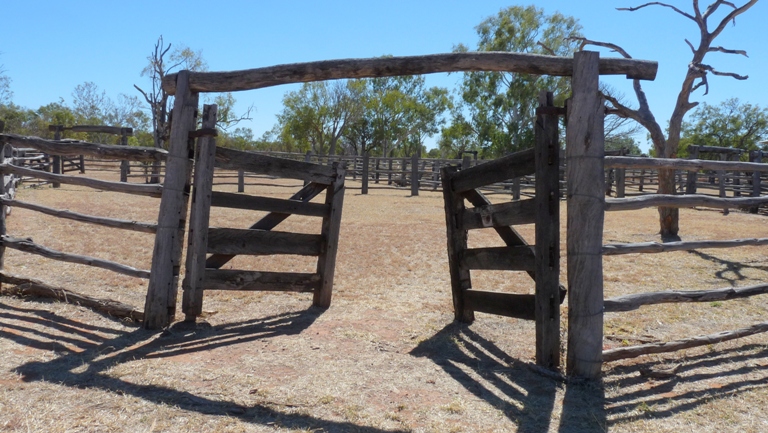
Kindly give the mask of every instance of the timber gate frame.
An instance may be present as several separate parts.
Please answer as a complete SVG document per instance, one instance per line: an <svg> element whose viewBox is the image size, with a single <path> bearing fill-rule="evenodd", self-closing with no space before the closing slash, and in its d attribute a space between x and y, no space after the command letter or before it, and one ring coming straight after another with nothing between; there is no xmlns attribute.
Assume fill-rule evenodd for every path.
<svg viewBox="0 0 768 433"><path fill-rule="evenodd" d="M194 133L200 92L226 92L250 90L284 84L341 79L351 79L449 72L491 71L572 77L572 95L567 116L566 148L568 189L568 273L569 331L566 373L591 378L600 377L602 349L603 305L602 252L603 209L594 212L593 202L604 203L604 123L605 107L598 89L599 75L604 74L624 75L631 79L654 80L658 66L657 62L620 58L601 59L598 52L581 51L571 58L521 53L495 52L475 52L440 54L420 56L335 60L281 65L240 71L216 72L197 72L183 71L163 77L163 89L170 95L174 95L173 121L150 280L145 307L145 328L160 328L170 325L175 313L177 289L190 188Z"/></svg>
<svg viewBox="0 0 768 433"><path fill-rule="evenodd" d="M225 290L314 292L314 305L323 308L330 307L344 192L344 168L337 162L330 167L217 147L213 136L205 136L197 142L193 194L183 292L182 308L187 321L193 321L202 314L203 290ZM239 170L286 178L299 179L308 182L300 191L288 200L212 191L214 167L233 170ZM292 254L318 257L317 273L269 272L219 269L238 254L255 255ZM270 212L248 229L209 228L210 206L266 211ZM321 235L270 231L291 214L322 217ZM204 109L202 133L215 133L216 105L206 105ZM325 203L308 203L311 199L326 190Z"/></svg>
<svg viewBox="0 0 768 433"><path fill-rule="evenodd" d="M565 110L554 106L552 92L541 92L535 125L535 147L506 156L488 163L459 171L459 167L445 167L442 171L452 295L456 320L468 323L473 321L475 311L536 321L536 363L548 368L558 368L560 363L560 306L567 292L559 285L560 229L558 114L565 114ZM526 271L535 281L535 295L528 295L476 290L472 288L470 270L497 270ZM535 173L535 198L493 205L478 189L486 185ZM477 248L467 249L468 230L493 227L507 247ZM535 223L535 245L530 246L511 225ZM465 199L475 207L466 209Z"/></svg>

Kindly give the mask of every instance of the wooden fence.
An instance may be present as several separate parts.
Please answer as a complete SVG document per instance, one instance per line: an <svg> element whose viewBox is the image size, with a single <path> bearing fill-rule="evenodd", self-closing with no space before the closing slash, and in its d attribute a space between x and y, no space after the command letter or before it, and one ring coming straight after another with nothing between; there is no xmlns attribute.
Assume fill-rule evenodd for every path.
<svg viewBox="0 0 768 433"><path fill-rule="evenodd" d="M7 234L5 220L8 207L17 207L61 218L119 229L153 233L157 232L157 225L153 223L137 222L78 213L60 209L51 208L15 199L7 190L7 184L3 181L0 185L0 263L0 281L15 284L22 284L22 280L1 270L5 249L10 248L56 260L92 266L139 278L150 278L150 272L123 264L99 258L68 253L52 249L28 239L17 238ZM103 145L83 142L53 141L10 134L0 134L0 140L6 148L10 146L35 150L58 156L87 155L106 156L129 160L143 161L165 159L165 152L155 149ZM108 191L154 197L161 197L162 186L130 184L100 180L79 176L51 173L15 165L13 159L0 165L1 176L33 177L52 183L78 185ZM27 279L24 283L52 293L62 293L61 289L49 287L42 282ZM123 305L122 313L135 317L133 309L126 310ZM79 296L83 302L99 302Z"/></svg>
<svg viewBox="0 0 768 433"><path fill-rule="evenodd" d="M738 299L768 293L768 283L749 287L691 291L673 291L641 293L603 300L604 312L614 312L635 310L645 305L680 302L707 302L722 300ZM595 212L601 205L607 211L622 211L661 206L670 207L687 207L702 206L725 209L743 207L755 207L768 202L768 196L730 198L714 197L697 194L683 195L650 195L639 197L605 199L603 203L595 202L592 207ZM618 348L592 353L592 358L606 362L648 354L668 352L720 342L768 331L768 322L763 322L746 328L674 341ZM768 173L768 165L757 163L718 161L662 159L643 160L618 157L605 157L605 167L629 169L627 168L683 169L697 172L702 171L723 172L727 170L758 173ZM727 248L745 246L768 245L768 238L754 239L718 240L685 242L614 244L602 245L601 255L656 253L714 248ZM587 338L602 340L602 328L595 327ZM601 270L591 268L589 272L599 272L602 279Z"/></svg>
<svg viewBox="0 0 768 433"><path fill-rule="evenodd" d="M329 167L216 147L213 137L198 141L194 182L194 188L185 276L183 284L183 311L187 320L194 321L202 311L203 290L291 291L314 292L314 305L323 308L330 307L344 192L344 169L338 162ZM289 200L213 191L214 167L232 170L242 170L275 177L297 179L309 182ZM251 255L291 254L317 257L317 271L313 273L297 273L220 269L228 261L240 254ZM209 218L211 206L270 212L248 229L220 228L209 228ZM303 215L321 218L320 234L309 234L272 231L276 226L291 215ZM215 128L216 106L205 105L203 128ZM310 203L311 198L326 190L325 203Z"/></svg>

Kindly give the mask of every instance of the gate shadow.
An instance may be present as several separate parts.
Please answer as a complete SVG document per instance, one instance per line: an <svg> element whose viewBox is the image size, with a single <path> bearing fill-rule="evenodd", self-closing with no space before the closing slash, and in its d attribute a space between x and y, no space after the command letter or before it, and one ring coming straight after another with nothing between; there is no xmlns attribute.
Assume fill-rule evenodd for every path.
<svg viewBox="0 0 768 433"><path fill-rule="evenodd" d="M204 323L191 326L182 322L160 333L141 329L123 331L80 323L41 309L20 308L0 303L3 310L0 314L0 337L28 347L56 351L62 355L47 362L27 362L14 369L25 382L42 381L75 388L92 388L122 395L130 395L157 404L169 405L188 411L208 415L236 418L245 423L274 426L278 425L290 429L344 432L384 433L381 429L345 422L332 421L298 413L284 413L266 404L245 405L211 399L161 385L139 385L109 376L109 369L123 363L137 360L169 357L282 336L298 334L307 329L324 311L314 308L228 324L211 326Z"/></svg>
<svg viewBox="0 0 768 433"><path fill-rule="evenodd" d="M602 386L584 382L562 383L539 373L527 363L511 357L498 348L495 344L479 335L464 324L451 323L431 338L423 342L410 352L412 356L429 358L468 391L501 411L518 426L518 432L537 432L558 430L562 432L606 432L606 419ZM551 425L557 418L555 411L557 390L565 388L559 425Z"/></svg>

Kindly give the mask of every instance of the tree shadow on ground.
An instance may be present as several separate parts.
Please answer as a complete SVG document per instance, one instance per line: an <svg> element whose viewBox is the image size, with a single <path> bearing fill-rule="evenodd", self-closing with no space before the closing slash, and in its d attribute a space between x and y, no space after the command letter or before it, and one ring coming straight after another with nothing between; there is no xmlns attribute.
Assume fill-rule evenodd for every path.
<svg viewBox="0 0 768 433"><path fill-rule="evenodd" d="M722 268L715 273L716 278L728 281L732 287L739 281L745 280L748 278L743 275L743 269L752 269L768 273L768 266L758 266L752 265L742 262L736 262L724 259L711 254L704 253L697 250L693 250L688 252L697 256L705 260L715 263ZM729 277L728 274L733 274L733 277Z"/></svg>
<svg viewBox="0 0 768 433"><path fill-rule="evenodd" d="M307 329L324 311L314 308L228 324L211 326L204 323L195 325L180 323L160 333L140 329L124 331L84 324L44 310L15 307L1 303L3 310L0 314L0 337L25 346L58 352L61 356L47 362L28 362L14 369L26 382L43 381L70 387L99 389L121 395L130 395L157 404L173 406L183 410L209 415L236 418L245 423L283 427L293 429L344 432L383 433L381 429L351 423L320 419L306 414L281 412L268 404L245 405L198 396L193 393L158 385L138 385L110 376L107 371L120 364L136 360L169 357L282 336L298 334Z"/></svg>
<svg viewBox="0 0 768 433"><path fill-rule="evenodd" d="M551 431L557 390L565 386L565 394L559 428L560 432L604 432L606 427L602 387L585 382L564 383L543 375L526 363L511 357L498 348L495 344L472 331L468 325L452 322L428 340L423 342L409 353L413 356L429 358L466 389L473 394L499 410L518 426L518 433Z"/></svg>
<svg viewBox="0 0 768 433"><path fill-rule="evenodd" d="M670 418L680 413L691 411L714 400L727 398L761 388L768 388L768 346L752 344L683 358L678 361L651 361L611 367L604 371L604 387L615 391L606 399L607 412L610 419L609 425L617 425L641 419L659 419ZM644 376L640 372L671 363L681 364L673 376L665 379L655 379Z"/></svg>

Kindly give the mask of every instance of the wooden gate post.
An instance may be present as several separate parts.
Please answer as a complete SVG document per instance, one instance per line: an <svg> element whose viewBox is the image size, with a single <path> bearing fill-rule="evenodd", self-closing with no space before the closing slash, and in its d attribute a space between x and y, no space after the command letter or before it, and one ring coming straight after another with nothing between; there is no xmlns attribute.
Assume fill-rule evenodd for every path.
<svg viewBox="0 0 768 433"><path fill-rule="evenodd" d="M370 156L368 152L365 152L363 156L362 162L363 166L362 167L362 180L361 178L362 183L361 194L364 195L368 194L369 184L369 172Z"/></svg>
<svg viewBox="0 0 768 433"><path fill-rule="evenodd" d="M536 196L535 253L536 259L535 280L536 364L549 368L557 368L560 364L560 338L559 247L559 165L558 116L555 110L552 92L542 91L539 96L539 111L534 127L536 146L535 155L536 173L535 182Z"/></svg>
<svg viewBox="0 0 768 433"><path fill-rule="evenodd" d="M572 82L573 96L568 105L568 116L566 136L567 180L567 208L568 323L567 374L594 379L600 378L602 359L603 327L603 288L602 241L604 218L605 185L604 158L604 105L598 89L599 74L598 70L599 56L597 52L582 51L575 53Z"/></svg>
<svg viewBox="0 0 768 433"><path fill-rule="evenodd" d="M418 153L414 153L412 157L411 166L411 196L419 196L419 188L420 184L419 175L419 157Z"/></svg>
<svg viewBox="0 0 768 433"><path fill-rule="evenodd" d="M216 142L213 136L200 137L196 148L194 174L194 185L188 235L188 247L185 268L185 276L182 286L183 290L182 309L186 321L194 322L202 312L203 295L204 291L205 265L207 255L208 235L216 149ZM212 129L216 127L217 113L217 105L204 105L202 127L206 129Z"/></svg>
<svg viewBox="0 0 768 433"><path fill-rule="evenodd" d="M180 71L177 76L177 87L173 111L173 121L170 139L170 146L166 162L166 168L158 219L158 224L154 246L150 278L145 305L144 327L148 329L158 329L170 325L175 315L178 282L189 197L194 139L190 139L190 133L195 130L199 95L189 89L189 71Z"/></svg>
<svg viewBox="0 0 768 433"><path fill-rule="evenodd" d="M325 203L330 206L330 214L323 218L321 233L322 237L321 254L318 259L317 270L321 277L320 290L315 290L313 298L313 305L322 308L328 308L331 304L333 284L335 272L339 237L345 186L345 170L342 162L334 162L332 165L336 174L334 182L328 186Z"/></svg>

